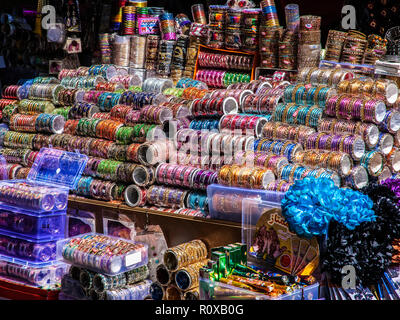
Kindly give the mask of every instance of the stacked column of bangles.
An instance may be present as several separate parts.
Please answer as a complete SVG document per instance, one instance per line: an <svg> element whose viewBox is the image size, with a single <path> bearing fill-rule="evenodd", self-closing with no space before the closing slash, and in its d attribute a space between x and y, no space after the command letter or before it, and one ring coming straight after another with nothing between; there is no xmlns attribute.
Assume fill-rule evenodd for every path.
<svg viewBox="0 0 400 320"><path fill-rule="evenodd" d="M262 134L262 129L267 122L267 121L264 117L230 114L231 115L226 115L221 118L219 125L219 129L221 133L230 133L234 132L234 133L243 135L260 137Z"/></svg>
<svg viewBox="0 0 400 320"><path fill-rule="evenodd" d="M52 102L46 101L32 100L24 99L19 102L18 107L18 112L24 114L34 114L47 113L51 113L55 108L55 107Z"/></svg>
<svg viewBox="0 0 400 320"><path fill-rule="evenodd" d="M178 151L184 152L189 151L195 154L211 154L220 155L222 151L225 156L232 155L232 151L251 150L254 140L254 136L247 136L206 132L189 129L183 129L178 131L175 137L175 141Z"/></svg>
<svg viewBox="0 0 400 320"><path fill-rule="evenodd" d="M56 259L56 243L54 242L36 243L5 236L0 236L0 253L13 257L28 260L34 262L47 262L52 261Z"/></svg>
<svg viewBox="0 0 400 320"><path fill-rule="evenodd" d="M291 163L293 159L297 152L302 151L303 149L302 145L297 143L293 143L288 141L284 141L264 139L258 139L254 141L254 151L259 151L268 152L272 153L276 155L285 156Z"/></svg>
<svg viewBox="0 0 400 320"><path fill-rule="evenodd" d="M61 85L67 88L84 89L93 89L97 87L97 84L106 82L104 78L100 76L85 76L81 77L64 77L61 81Z"/></svg>
<svg viewBox="0 0 400 320"><path fill-rule="evenodd" d="M86 90L88 91L84 91L82 95L78 95L77 97L77 101L80 102L85 102L95 104L97 105L99 97L105 92L93 90Z"/></svg>
<svg viewBox="0 0 400 320"><path fill-rule="evenodd" d="M311 134L315 133L317 131L314 129L306 126L298 125L292 125L284 123L278 122L267 122L262 129L262 137L267 139L288 140L297 142L304 143L307 137Z"/></svg>
<svg viewBox="0 0 400 320"><path fill-rule="evenodd" d="M225 114L236 113L238 110L238 104L234 98L229 97L227 98L212 98L194 99L190 105L189 110L192 116L220 116Z"/></svg>
<svg viewBox="0 0 400 320"><path fill-rule="evenodd" d="M213 90L210 94L210 98L225 98L230 97L234 98L237 102L240 107L245 97L251 94L253 94L253 91L249 90L235 89L216 89L218 90Z"/></svg>
<svg viewBox="0 0 400 320"><path fill-rule="evenodd" d="M136 157L139 162L145 165L154 165L158 163L165 162L169 160L173 160L175 157L176 151L172 141L165 139L165 140L161 139L156 141L146 142L140 145L136 150Z"/></svg>
<svg viewBox="0 0 400 320"><path fill-rule="evenodd" d="M277 155L270 153L265 152L243 151L239 151L234 155L233 159L233 163L242 166L253 167L253 166L265 168L273 171L275 175L277 175L281 167L289 163L286 157Z"/></svg>
<svg viewBox="0 0 400 320"><path fill-rule="evenodd" d="M0 99L0 110L3 110L5 106L10 105L19 104L19 101L18 100L8 99Z"/></svg>
<svg viewBox="0 0 400 320"><path fill-rule="evenodd" d="M64 88L58 92L56 99L58 105L59 104L65 106L70 106L76 103L77 101L77 94L81 92L80 89L76 89Z"/></svg>
<svg viewBox="0 0 400 320"><path fill-rule="evenodd" d="M121 85L126 89L127 89L132 86L135 86L140 85L141 81L139 77L136 75L116 75L109 80L110 83L117 83Z"/></svg>
<svg viewBox="0 0 400 320"><path fill-rule="evenodd" d="M262 80L252 80L251 82L247 83L235 83L230 85L227 89L231 90L249 90L253 92L254 93L258 93L259 91L260 90L266 87L268 88L272 88L272 86L268 81Z"/></svg>
<svg viewBox="0 0 400 320"><path fill-rule="evenodd" d="M389 168L392 172L393 173L398 173L400 170L400 151L397 147L393 147L391 151L386 156L386 162Z"/></svg>
<svg viewBox="0 0 400 320"><path fill-rule="evenodd" d="M21 86L15 85L11 85L9 86L5 87L2 93L2 97L5 99L18 99L18 91L20 87Z"/></svg>
<svg viewBox="0 0 400 320"><path fill-rule="evenodd" d="M385 155L385 156L390 153L390 152L393 148L394 144L394 139L392 135L387 133L381 133L379 134L378 143L374 149L374 150L379 151Z"/></svg>
<svg viewBox="0 0 400 320"><path fill-rule="evenodd" d="M7 131L5 134L3 144L4 146L12 148L26 148L33 149L33 141L35 137L35 134L27 133L21 133L13 131Z"/></svg>
<svg viewBox="0 0 400 320"><path fill-rule="evenodd" d="M192 120L189 127L190 129L199 130L210 130L208 131L214 130L218 130L219 128L219 121L218 119L214 119L210 118L208 119Z"/></svg>
<svg viewBox="0 0 400 320"><path fill-rule="evenodd" d="M284 192L285 194L294 183L292 182L287 182L283 180L279 181L273 182L267 185L266 190L271 191L280 192Z"/></svg>
<svg viewBox="0 0 400 320"><path fill-rule="evenodd" d="M55 104L57 102L57 98L59 91L63 90L65 88L61 85L57 84L34 84L30 87L29 92L29 99L47 100L51 101Z"/></svg>
<svg viewBox="0 0 400 320"><path fill-rule="evenodd" d="M283 122L289 124L296 124L303 125L314 128L317 128L319 122L322 118L323 114L323 109L316 106L306 106L290 103L288 104L278 104L275 108L273 112L272 117L273 121L279 122Z"/></svg>
<svg viewBox="0 0 400 320"><path fill-rule="evenodd" d="M99 108L94 104L82 102L83 103L77 103L72 106L69 110L68 115L68 119L92 118L92 115L99 112Z"/></svg>
<svg viewBox="0 0 400 320"><path fill-rule="evenodd" d="M37 156L38 152L27 149L19 149L3 148L0 150L0 154L5 157L6 162L9 163L15 164L15 163L23 165L29 167L31 167Z"/></svg>
<svg viewBox="0 0 400 320"><path fill-rule="evenodd" d="M399 93L397 86L393 81L386 79L378 79L378 80L370 78L364 79L355 78L350 80L344 80L339 83L337 87L338 93L341 94L365 95L373 97L384 100L387 104L391 104L395 103L398 97Z"/></svg>
<svg viewBox="0 0 400 320"><path fill-rule="evenodd" d="M320 168L318 167L329 169L338 172L342 176L348 176L351 171L353 166L353 162L350 156L346 153L335 151L311 150L304 150L306 151L301 151L296 154L293 160L294 163L307 166L313 168Z"/></svg>
<svg viewBox="0 0 400 320"><path fill-rule="evenodd" d="M97 104L101 111L105 112L109 112L115 105L122 104L120 101L122 94L118 93L104 92L100 94L97 100Z"/></svg>
<svg viewBox="0 0 400 320"><path fill-rule="evenodd" d="M356 134L361 136L366 144L370 148L374 148L378 143L379 134L379 130L376 124L351 121L332 119L334 118L324 118L319 122L318 127L318 132L325 132L335 134Z"/></svg>
<svg viewBox="0 0 400 320"><path fill-rule="evenodd" d="M229 186L249 188L252 189L265 189L268 184L275 181L275 175L271 170L263 168L256 167L250 168L245 166L231 165L225 165L218 171L218 183Z"/></svg>
<svg viewBox="0 0 400 320"><path fill-rule="evenodd" d="M70 77L87 76L88 74L89 67L80 67L76 69L63 69L59 72L58 77L59 80L63 80L61 79L65 77Z"/></svg>
<svg viewBox="0 0 400 320"><path fill-rule="evenodd" d="M45 77L46 76L38 76L33 79L32 84L59 84L60 82L57 78L49 76Z"/></svg>
<svg viewBox="0 0 400 320"><path fill-rule="evenodd" d="M179 80L176 85L176 88L181 89L181 88L183 89L193 87L200 89L208 89L207 85L204 83L200 81L192 79L193 78L186 78L184 77ZM172 88L170 89L175 89L173 88Z"/></svg>
<svg viewBox="0 0 400 320"><path fill-rule="evenodd" d="M77 188L77 194L80 195L91 197L98 200L111 201L123 201L124 199L123 195L126 185L109 181L99 180L101 179L95 179L91 177L83 177L78 181Z"/></svg>
<svg viewBox="0 0 400 320"><path fill-rule="evenodd" d="M155 185L150 187L147 191L146 196L147 203L153 205L164 207L180 208L184 207L185 198L189 192L184 190L162 186Z"/></svg>
<svg viewBox="0 0 400 320"><path fill-rule="evenodd" d="M315 86L320 84L325 85L336 87L342 80L346 80L353 79L355 76L353 72L339 68L328 69L326 68L319 68L305 67L298 73L297 80L300 83L310 83Z"/></svg>
<svg viewBox="0 0 400 320"><path fill-rule="evenodd" d="M131 107L124 105L115 105L110 111L110 116L111 120L122 122L125 122L127 115L132 109ZM136 110L133 110L139 115L140 117L140 111ZM139 120L139 116L138 119L136 120ZM134 121L137 122L139 121Z"/></svg>
<svg viewBox="0 0 400 320"><path fill-rule="evenodd" d="M22 132L37 132L58 133L62 133L64 129L64 119L62 116L43 113L38 115L32 115L16 114L11 117L9 125L10 126L10 130Z"/></svg>
<svg viewBox="0 0 400 320"><path fill-rule="evenodd" d="M148 105L143 107L140 111L140 118L143 122L159 124L163 124L165 121L174 119L173 118L173 114L172 110L164 105Z"/></svg>
<svg viewBox="0 0 400 320"><path fill-rule="evenodd" d="M284 99L286 103L292 103L308 105L312 106L313 105L317 105L323 108L326 102L329 98L337 93L335 89L327 86L316 86L318 87L313 86L311 87L300 84L291 84L286 87L284 91Z"/></svg>
<svg viewBox="0 0 400 320"><path fill-rule="evenodd" d="M329 170L324 168L315 169L307 168L297 164L290 164L281 168L278 178L281 180L292 182L306 178L306 177L323 178L331 179L337 187L341 187L341 180L339 175L334 171Z"/></svg>
<svg viewBox="0 0 400 320"><path fill-rule="evenodd" d="M182 97L183 99L187 99L192 100L198 98L200 99L204 97L208 92L208 90L204 89L200 89L193 87L189 88L187 88L183 90Z"/></svg>
<svg viewBox="0 0 400 320"><path fill-rule="evenodd" d="M15 104L12 104L5 106L3 110L1 112L1 117L4 123L9 123L10 120L13 115L18 113L18 106Z"/></svg>
<svg viewBox="0 0 400 320"><path fill-rule="evenodd" d="M155 174L157 183L162 184L174 186L183 186L192 189L198 189L205 190L209 184L217 183L217 173L213 171L207 170L202 170L194 167L163 163L158 166Z"/></svg>
<svg viewBox="0 0 400 320"><path fill-rule="evenodd" d="M142 86L142 90L145 92L149 92L158 94L163 92L165 89L174 87L172 80L164 78L147 78L144 82Z"/></svg>
<svg viewBox="0 0 400 320"><path fill-rule="evenodd" d="M400 112L397 110L391 109L393 110L387 110L384 118L382 122L380 123L379 128L381 132L391 133L392 134L396 134L399 130L400 132Z"/></svg>
<svg viewBox="0 0 400 320"><path fill-rule="evenodd" d="M248 113L263 114L268 114L272 113L275 108L279 103L283 102L283 89L270 89L266 92L257 94L253 94L246 96L242 103L241 108L242 112Z"/></svg>
<svg viewBox="0 0 400 320"><path fill-rule="evenodd" d="M91 76L99 75L106 79L107 80L111 79L113 77L118 74L117 68L113 65L109 64L105 64L101 65L92 65L88 70L88 75Z"/></svg>
<svg viewBox="0 0 400 320"><path fill-rule="evenodd" d="M365 98L360 96L356 97L346 94L346 95L337 96L333 96L329 98L326 104L325 113L330 116L333 116L339 119L352 120L360 120L364 122L371 122L377 124L381 123L384 119L386 112L386 107L384 103L380 100L373 99L369 98Z"/></svg>
<svg viewBox="0 0 400 320"><path fill-rule="evenodd" d="M135 109L140 109L144 106L147 105L157 105L160 103L164 102L159 94L148 92L141 92L125 91L125 92L121 94L119 104L126 105L133 107Z"/></svg>
<svg viewBox="0 0 400 320"><path fill-rule="evenodd" d="M360 165L364 167L368 172L371 176L375 177L379 176L382 171L384 167L385 158L383 154L381 152L375 151L369 151L364 154L360 160Z"/></svg>
<svg viewBox="0 0 400 320"><path fill-rule="evenodd" d="M174 87L176 88L168 88L163 91L163 94L167 96L171 96L178 97L178 98L182 97L183 93L185 89L184 88L180 88ZM196 80L192 80L200 83L202 83ZM189 88L191 88L190 86Z"/></svg>
<svg viewBox="0 0 400 320"><path fill-rule="evenodd" d="M253 59L251 56L240 55L224 54L212 53L200 52L198 56L199 65L202 67L212 68L227 69L233 69L248 70L252 69Z"/></svg>
<svg viewBox="0 0 400 320"><path fill-rule="evenodd" d="M344 134L345 135L336 134L318 133L318 132L309 136L304 144L305 150L316 149L331 151L337 151L344 152L350 155L355 161L359 161L365 152L365 144L361 137L356 135L352 135Z"/></svg>
<svg viewBox="0 0 400 320"><path fill-rule="evenodd" d="M230 85L237 82L250 82L251 78L249 74L241 73L233 73L224 71L216 70L202 69L197 71L196 75L196 79L206 83L208 86L220 88L226 88Z"/></svg>
<svg viewBox="0 0 400 320"><path fill-rule="evenodd" d="M185 101L179 102L175 102L171 101L169 102L164 102L159 105L162 107L166 107L170 109L172 111L173 115L174 118L179 119L185 117L187 117L189 114L189 110Z"/></svg>
<svg viewBox="0 0 400 320"><path fill-rule="evenodd" d="M110 92L118 92L122 91L123 92L125 88L125 86L117 82L97 82L95 88L93 88L97 91Z"/></svg>

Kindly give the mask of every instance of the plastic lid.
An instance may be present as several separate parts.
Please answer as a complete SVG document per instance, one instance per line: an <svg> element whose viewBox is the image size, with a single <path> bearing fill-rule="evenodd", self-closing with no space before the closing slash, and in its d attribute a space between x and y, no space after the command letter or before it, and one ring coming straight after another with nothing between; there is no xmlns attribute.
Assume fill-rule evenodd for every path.
<svg viewBox="0 0 400 320"><path fill-rule="evenodd" d="M65 187L71 189L75 189L78 181L80 178L88 160L87 156L82 154L47 148L42 148L39 153L28 175L27 180L30 182L40 182L54 185L55 186Z"/></svg>

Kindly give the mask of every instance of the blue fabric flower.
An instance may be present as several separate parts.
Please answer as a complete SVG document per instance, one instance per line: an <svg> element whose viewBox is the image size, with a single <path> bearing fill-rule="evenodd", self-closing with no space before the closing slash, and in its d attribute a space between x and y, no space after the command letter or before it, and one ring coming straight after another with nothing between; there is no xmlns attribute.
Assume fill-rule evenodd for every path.
<svg viewBox="0 0 400 320"><path fill-rule="evenodd" d="M286 194L281 204L283 213L290 227L291 231L303 237L310 238L314 236L323 235L327 233L329 222L333 219L341 223L351 230L363 222L375 221L375 214L372 209L373 203L369 197L359 192L349 189L341 189L335 186L332 180L324 178L319 179L311 178L304 178L306 179L296 181Z"/></svg>

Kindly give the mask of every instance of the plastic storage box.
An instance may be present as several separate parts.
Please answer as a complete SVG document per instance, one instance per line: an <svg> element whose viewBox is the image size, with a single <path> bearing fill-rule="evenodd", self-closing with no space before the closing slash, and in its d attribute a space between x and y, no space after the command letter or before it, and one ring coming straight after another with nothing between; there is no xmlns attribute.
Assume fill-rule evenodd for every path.
<svg viewBox="0 0 400 320"><path fill-rule="evenodd" d="M92 218L87 218L67 215L67 236L70 237L74 237L78 235L83 234L94 232L96 231L95 222L96 221Z"/></svg>
<svg viewBox="0 0 400 320"><path fill-rule="evenodd" d="M307 239L298 237L295 233L291 232L287 222L281 213L281 209L271 208L270 203L259 200L251 199L244 199L242 209L243 213L242 224L242 243L247 243L247 256L249 264L257 267L263 270L278 270L287 274L300 275L310 275L315 270L319 263L319 245L316 238Z"/></svg>
<svg viewBox="0 0 400 320"><path fill-rule="evenodd" d="M91 270L108 275L114 275L140 267L148 263L148 245L146 244L95 233L90 233L75 237L59 240L57 243L57 255L58 259L63 259L65 262ZM90 252L86 251L90 248Z"/></svg>
<svg viewBox="0 0 400 320"><path fill-rule="evenodd" d="M0 181L0 205L5 209L23 208L38 213L66 210L67 206L69 189L74 189L83 171L88 159L86 155L54 149L42 148L39 153L30 171L26 180L12 180Z"/></svg>
<svg viewBox="0 0 400 320"><path fill-rule="evenodd" d="M0 232L5 232L9 234L17 236L22 235L25 239L40 240L56 240L65 237L65 232L66 216L65 211L57 211L49 213L35 213L22 209L18 209L8 210L1 206L0 207Z"/></svg>
<svg viewBox="0 0 400 320"><path fill-rule="evenodd" d="M210 215L212 219L224 220L242 223L242 206L243 200L247 198L253 200L266 202L271 208L281 208L281 201L286 193L262 190L254 190L239 188L228 187L216 184L213 184L207 187L207 194L209 201L209 207Z"/></svg>
<svg viewBox="0 0 400 320"><path fill-rule="evenodd" d="M62 278L68 271L68 265L64 263L58 263L50 266L38 268L16 264L6 261L0 259L0 275L20 279L34 286L40 287L49 286L55 285L60 283Z"/></svg>
<svg viewBox="0 0 400 320"><path fill-rule="evenodd" d="M318 299L318 293L319 285L318 283L313 285L297 289L294 292L275 297L273 297L241 288L229 285L221 282L208 280L201 277L199 286L200 292L200 299L203 300L314 300Z"/></svg>
<svg viewBox="0 0 400 320"><path fill-rule="evenodd" d="M56 241L38 240L33 241L31 240L4 234L4 232L0 232L0 259L2 260L19 264L37 267L47 266L54 263L56 259Z"/></svg>

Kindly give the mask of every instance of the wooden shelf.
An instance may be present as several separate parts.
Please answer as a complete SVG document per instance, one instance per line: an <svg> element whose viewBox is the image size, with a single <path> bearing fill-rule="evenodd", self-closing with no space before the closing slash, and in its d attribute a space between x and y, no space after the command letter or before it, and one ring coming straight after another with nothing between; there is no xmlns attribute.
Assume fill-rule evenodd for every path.
<svg viewBox="0 0 400 320"><path fill-rule="evenodd" d="M232 222L201 218L182 215L144 208L133 208L121 203L108 202L71 196L69 196L68 208L83 210L93 212L96 217L96 232L103 232L103 218L106 217L116 219L122 214L133 220L138 226L142 227L147 224L158 224L162 229L166 238L168 245L172 246L195 239L200 239L206 242L209 247L215 247L241 241L241 224Z"/></svg>

